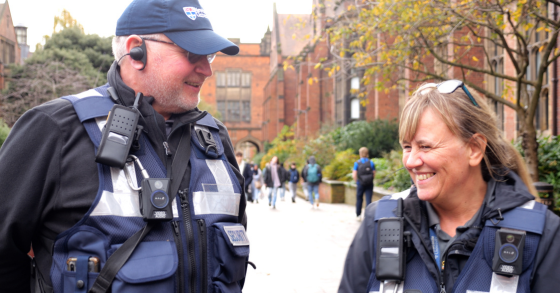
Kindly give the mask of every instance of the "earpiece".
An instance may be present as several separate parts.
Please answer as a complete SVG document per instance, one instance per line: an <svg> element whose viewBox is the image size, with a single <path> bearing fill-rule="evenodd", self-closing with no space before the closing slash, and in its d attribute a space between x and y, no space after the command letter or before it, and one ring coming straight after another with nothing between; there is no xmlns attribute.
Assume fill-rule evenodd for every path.
<svg viewBox="0 0 560 293"><path fill-rule="evenodd" d="M143 63L143 67L139 70L143 70L145 68L147 61L147 54L146 47L144 39L142 39L142 43L139 47L135 47L130 50L129 54L133 60L137 61L141 61Z"/></svg>

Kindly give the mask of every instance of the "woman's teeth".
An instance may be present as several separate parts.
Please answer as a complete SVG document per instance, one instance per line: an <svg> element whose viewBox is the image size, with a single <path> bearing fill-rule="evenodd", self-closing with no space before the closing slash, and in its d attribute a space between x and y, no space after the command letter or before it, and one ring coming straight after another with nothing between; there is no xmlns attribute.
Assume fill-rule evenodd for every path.
<svg viewBox="0 0 560 293"><path fill-rule="evenodd" d="M435 173L431 173L427 174L419 174L415 177L417 177L417 180L425 180L435 175Z"/></svg>

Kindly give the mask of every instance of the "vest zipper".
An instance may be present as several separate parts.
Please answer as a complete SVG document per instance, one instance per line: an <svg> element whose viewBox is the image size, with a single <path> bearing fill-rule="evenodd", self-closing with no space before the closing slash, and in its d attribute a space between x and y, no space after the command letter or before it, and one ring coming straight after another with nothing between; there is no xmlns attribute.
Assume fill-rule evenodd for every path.
<svg viewBox="0 0 560 293"><path fill-rule="evenodd" d="M207 293L207 241L206 224L204 219L198 219L197 221L199 228L199 241L200 245L201 263L201 293Z"/></svg>
<svg viewBox="0 0 560 293"><path fill-rule="evenodd" d="M183 249L181 243L180 234L180 230L178 225L176 221L171 221L172 225L174 229L175 235L175 241L177 248L179 260L179 275L178 273L179 279L179 288L178 292L179 292L183 293L184 291L185 284L184 283L184 277L183 279L184 274L183 269L184 271L183 264L184 260Z"/></svg>
<svg viewBox="0 0 560 293"><path fill-rule="evenodd" d="M191 221L191 216L189 207L188 196L188 187L183 190L179 190L178 192L180 195L181 201L181 205L183 212L184 221L187 235L187 250L189 254L188 261L189 259L189 269L188 282L190 286L190 293L195 293L196 274L196 270L194 246L194 236L193 229Z"/></svg>
<svg viewBox="0 0 560 293"><path fill-rule="evenodd" d="M432 261L436 264L436 268L438 272L437 277L440 289L440 293L446 293L445 285L442 271L441 271L433 253L430 253L431 250L429 248L424 242L421 238L421 234L410 219L406 214L403 214L403 216L410 226L414 231L420 239L421 244L422 244L428 253L431 257ZM445 260L445 255L444 257L444 262Z"/></svg>

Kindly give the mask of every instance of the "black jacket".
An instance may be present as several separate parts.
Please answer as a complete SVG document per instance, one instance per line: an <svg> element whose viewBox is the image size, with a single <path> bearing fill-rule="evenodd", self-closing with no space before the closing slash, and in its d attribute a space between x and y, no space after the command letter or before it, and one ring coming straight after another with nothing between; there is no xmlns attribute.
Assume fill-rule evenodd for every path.
<svg viewBox="0 0 560 293"><path fill-rule="evenodd" d="M372 272L372 262L376 256L373 250L374 232L374 220L377 201L367 206L364 220L356 234L347 254L342 277L338 292L345 293L366 292L368 281ZM538 248L534 272L534 277L531 284L532 292L556 292L560 286L560 268L557 264L560 260L560 250L552 245L560 242L560 218L551 212L547 210L545 228ZM483 226L486 220L498 216L498 208L505 212L521 205L534 198L528 191L521 179L511 171L503 181L498 180L489 204L484 204L476 226ZM408 218L405 222L405 230L415 234L414 229L420 231L422 240L430 247L428 220L425 202L418 199L415 188L412 188L404 202L403 214ZM445 261L445 285L449 292L469 257L458 254L450 254ZM465 231L449 246L448 251L458 250L466 251L469 256L480 234L480 230L473 227ZM435 280L439 271L431 257L426 250L418 249L416 251L423 259Z"/></svg>
<svg viewBox="0 0 560 293"><path fill-rule="evenodd" d="M0 292L30 292L30 260L27 254L32 244L38 267L45 280L50 284L49 275L52 261L51 248L43 238L54 240L58 234L69 229L81 219L91 206L98 190L98 173L93 145L69 100L57 99L34 108L25 113L14 126L9 136L0 150L0 202ZM172 150L177 147L181 131L175 131L171 137L166 138L165 122L163 116L154 111L151 105L153 98L146 97L139 108L143 118L139 123L144 126L144 132L163 163L167 162L162 140L167 139ZM108 73L109 84L115 88L127 106L132 105L135 97L134 91L123 83L115 62ZM225 126L216 120L227 159L236 171L239 182L243 182L233 151L233 147ZM185 113L173 115L173 128L185 126L207 114L196 109ZM180 186L181 189L188 187L190 175L189 167ZM241 195L240 220L245 216L245 196Z"/></svg>
<svg viewBox="0 0 560 293"><path fill-rule="evenodd" d="M264 184L268 187L273 187L274 185L272 177L272 165L269 165L266 169L264 173L263 172ZM284 169L279 166L281 165L277 165L276 167L279 180L282 186L284 181L285 181Z"/></svg>
<svg viewBox="0 0 560 293"><path fill-rule="evenodd" d="M251 183L253 179L253 175L252 166L250 163L245 163L245 165L244 170L241 170L245 181L244 184L245 192L247 192L248 186L250 186Z"/></svg>

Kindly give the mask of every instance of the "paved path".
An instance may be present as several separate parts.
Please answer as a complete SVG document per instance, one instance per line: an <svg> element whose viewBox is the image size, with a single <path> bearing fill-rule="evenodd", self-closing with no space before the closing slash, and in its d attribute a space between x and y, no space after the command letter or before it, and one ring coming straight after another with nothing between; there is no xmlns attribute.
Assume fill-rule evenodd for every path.
<svg viewBox="0 0 560 293"><path fill-rule="evenodd" d="M325 204L321 203L318 209L312 209L308 201L296 197L296 203L292 203L287 194L286 201L278 201L274 210L269 207L266 199L261 200L259 204L248 203L247 211L248 215L248 236L251 243L250 261L256 263L257 271L249 267L243 293L286 293L290 292L313 293L319 292L336 293L342 274L342 269L348 248L358 228L360 223L356 221L354 207L343 204Z"/></svg>

